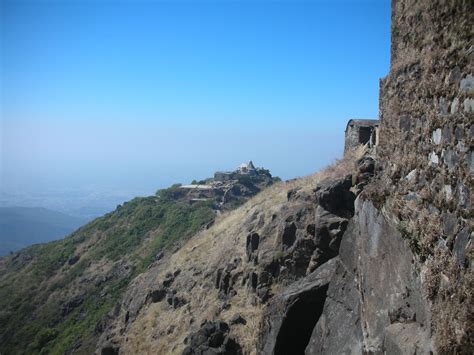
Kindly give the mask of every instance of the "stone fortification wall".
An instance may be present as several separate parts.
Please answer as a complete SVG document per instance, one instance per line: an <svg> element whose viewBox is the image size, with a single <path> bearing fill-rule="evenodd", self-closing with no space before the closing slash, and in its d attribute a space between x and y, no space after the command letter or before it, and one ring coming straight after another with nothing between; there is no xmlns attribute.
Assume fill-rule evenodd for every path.
<svg viewBox="0 0 474 355"><path fill-rule="evenodd" d="M472 289L472 186L474 170L474 44L473 40L474 2L467 0L392 0L392 24L391 65L389 75L380 81L380 145L378 149L378 159L382 169L373 199L386 206L392 212L400 230L425 269L424 285L429 299L433 302L434 326L439 350L452 351L455 346L461 351L467 347L472 316L467 305Z"/></svg>

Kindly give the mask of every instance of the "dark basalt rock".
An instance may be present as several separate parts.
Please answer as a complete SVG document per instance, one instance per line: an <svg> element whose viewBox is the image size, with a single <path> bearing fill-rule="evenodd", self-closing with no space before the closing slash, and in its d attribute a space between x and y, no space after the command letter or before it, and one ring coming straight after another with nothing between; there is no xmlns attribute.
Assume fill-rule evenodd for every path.
<svg viewBox="0 0 474 355"><path fill-rule="evenodd" d="M120 348L115 346L109 345L110 346L103 347L101 350L101 355L118 355L119 353Z"/></svg>
<svg viewBox="0 0 474 355"><path fill-rule="evenodd" d="M466 257L466 247L471 238L468 232L467 228L461 231L457 236L455 240L453 250L457 260L460 266L464 266L465 261Z"/></svg>
<svg viewBox="0 0 474 355"><path fill-rule="evenodd" d="M271 297L271 293L269 287L263 286L258 286L256 290L256 293L262 303L264 303Z"/></svg>
<svg viewBox="0 0 474 355"><path fill-rule="evenodd" d="M364 158L359 159L356 163L357 168L360 174L361 173L368 173L373 174L375 169L375 161L373 158L366 156L362 157Z"/></svg>
<svg viewBox="0 0 474 355"><path fill-rule="evenodd" d="M307 238L302 239L298 239L288 253L288 257L290 258L291 262L286 264L289 269L289 272L297 278L306 275L306 271L309 264L311 260L312 255L315 249L315 243L313 239Z"/></svg>
<svg viewBox="0 0 474 355"><path fill-rule="evenodd" d="M258 276L255 272L251 272L249 278L249 285L252 289L256 289L256 288L258 284Z"/></svg>
<svg viewBox="0 0 474 355"><path fill-rule="evenodd" d="M319 266L338 255L341 239L348 225L348 219L341 217L329 212L320 206L318 206L315 213L314 236L314 245L312 250L312 254L309 261L306 265L308 266L307 273L314 271Z"/></svg>
<svg viewBox="0 0 474 355"><path fill-rule="evenodd" d="M166 300L169 305L176 309L186 304L187 302L185 299L176 295L176 291L171 291L173 292L168 292L166 296Z"/></svg>
<svg viewBox="0 0 474 355"><path fill-rule="evenodd" d="M147 295L147 299L151 300L151 302L156 303L162 301L165 297L167 293L167 290L163 288L159 288L157 289L152 291Z"/></svg>
<svg viewBox="0 0 474 355"><path fill-rule="evenodd" d="M292 246L296 239L296 232L297 228L295 224L296 223L290 223L286 225L285 224L281 237L281 241L283 248L288 248Z"/></svg>
<svg viewBox="0 0 474 355"><path fill-rule="evenodd" d="M164 253L162 252L160 252L156 254L154 258L154 261L158 261L162 259L164 255Z"/></svg>
<svg viewBox="0 0 474 355"><path fill-rule="evenodd" d="M315 194L317 203L326 210L338 216L349 218L353 216L354 212L354 206L355 194L349 190L352 186L352 176L349 175L342 179L330 180L321 183L315 190Z"/></svg>
<svg viewBox="0 0 474 355"><path fill-rule="evenodd" d="M247 323L245 319L238 313L237 312L230 320L230 324L233 325L237 324L241 324L245 325Z"/></svg>
<svg viewBox="0 0 474 355"><path fill-rule="evenodd" d="M204 355L217 354L240 355L242 354L242 350L240 346L233 338L229 337L229 328L228 324L222 321L210 322L212 321L206 321L201 324L200 329L185 339L185 344L189 344L184 350L182 354L185 355Z"/></svg>
<svg viewBox="0 0 474 355"><path fill-rule="evenodd" d="M68 259L68 263L69 265L73 265L81 258L78 255L74 255L72 256Z"/></svg>
<svg viewBox="0 0 474 355"><path fill-rule="evenodd" d="M326 354L367 353L376 354L389 353L400 354L413 353L413 349L417 349L415 353L430 354L432 344L429 323L430 311L422 296L420 276L413 266L416 262L413 255L400 234L373 205L370 201L364 201L359 198L356 202L356 215L350 223L342 240L335 275L329 286L323 311L314 329L309 343L306 349L306 354Z"/></svg>
<svg viewBox="0 0 474 355"><path fill-rule="evenodd" d="M295 200L297 196L298 191L302 188L298 187L296 188L290 189L287 193L287 198L288 202Z"/></svg>
<svg viewBox="0 0 474 355"><path fill-rule="evenodd" d="M335 271L336 263L337 259L333 259L319 268L313 273L293 283L270 301L265 312L264 317L265 321L260 331L257 347L258 353L265 354L304 354L304 350L310 338L313 329L321 314L326 297L326 292L329 283Z"/></svg>
<svg viewBox="0 0 474 355"><path fill-rule="evenodd" d="M166 274L165 278L162 282L162 285L166 288L170 286L174 281L175 277L173 274L169 273L167 274Z"/></svg>
<svg viewBox="0 0 474 355"><path fill-rule="evenodd" d="M247 236L246 245L247 256L249 261L252 259L253 253L257 250L259 245L260 237L258 233L252 233Z"/></svg>
<svg viewBox="0 0 474 355"><path fill-rule="evenodd" d="M215 280L214 284L215 288L219 289L219 298L225 299L229 296L235 295L233 291L233 286L237 284L243 273L235 270L241 262L241 258L235 258L232 262L227 264L225 268L218 269L216 272Z"/></svg>

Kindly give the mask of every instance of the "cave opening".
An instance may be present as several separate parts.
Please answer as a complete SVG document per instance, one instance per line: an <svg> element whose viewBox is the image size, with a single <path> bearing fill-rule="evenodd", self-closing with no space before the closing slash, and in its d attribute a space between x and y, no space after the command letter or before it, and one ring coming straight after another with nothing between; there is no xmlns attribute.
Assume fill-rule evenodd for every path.
<svg viewBox="0 0 474 355"><path fill-rule="evenodd" d="M296 355L305 355L305 349L308 344L314 328L323 311L328 285L326 285L315 290L311 290L299 296L295 303L291 306L282 322L276 341L274 351L274 355L285 355L289 354Z"/></svg>

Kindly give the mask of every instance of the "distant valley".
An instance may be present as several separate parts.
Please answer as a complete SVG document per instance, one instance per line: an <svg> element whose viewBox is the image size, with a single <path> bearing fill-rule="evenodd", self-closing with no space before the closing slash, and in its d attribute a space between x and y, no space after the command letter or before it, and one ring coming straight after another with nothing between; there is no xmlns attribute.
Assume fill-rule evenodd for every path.
<svg viewBox="0 0 474 355"><path fill-rule="evenodd" d="M7 254L33 244L46 242L64 237L88 221L88 219L68 215L63 213L40 207L0 207L0 256Z"/></svg>

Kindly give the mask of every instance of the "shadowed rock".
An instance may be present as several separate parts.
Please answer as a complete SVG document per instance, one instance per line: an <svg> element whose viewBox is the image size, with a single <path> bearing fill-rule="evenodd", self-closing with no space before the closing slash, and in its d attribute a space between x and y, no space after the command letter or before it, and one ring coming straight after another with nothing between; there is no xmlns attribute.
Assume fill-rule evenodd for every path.
<svg viewBox="0 0 474 355"><path fill-rule="evenodd" d="M201 324L200 329L185 339L185 343L188 344L182 354L185 355L196 355L215 354L242 355L242 350L240 346L233 338L229 337L229 328L228 324L222 321L210 322L212 321L206 321Z"/></svg>
<svg viewBox="0 0 474 355"><path fill-rule="evenodd" d="M409 248L407 248L400 234L370 202L359 199L356 202L356 215L350 223L341 243L338 263L334 277L329 286L323 312L316 325L305 354L384 353L406 353L405 349L417 349L417 353L428 354L432 349L429 325L430 311L422 296L420 276L413 267L414 258Z"/></svg>
<svg viewBox="0 0 474 355"><path fill-rule="evenodd" d="M323 309L328 285L334 273L336 264L336 258L319 267L316 271L309 275L290 285L270 301L264 315L265 322L261 329L258 346L259 353L266 354L303 354L306 346L309 340L313 329Z"/></svg>

